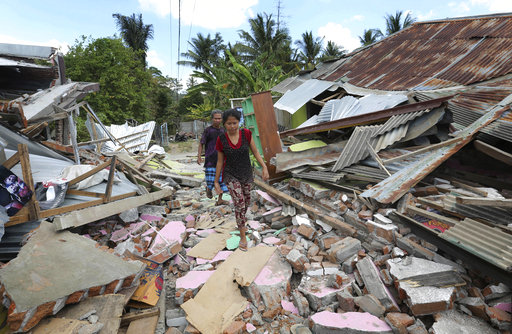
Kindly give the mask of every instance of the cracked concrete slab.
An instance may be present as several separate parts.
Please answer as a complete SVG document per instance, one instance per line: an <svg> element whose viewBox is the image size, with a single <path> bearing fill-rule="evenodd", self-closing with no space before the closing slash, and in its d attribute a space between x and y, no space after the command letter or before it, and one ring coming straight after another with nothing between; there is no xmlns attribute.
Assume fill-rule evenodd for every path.
<svg viewBox="0 0 512 334"><path fill-rule="evenodd" d="M27 330L33 327L45 316L57 313L65 304L76 303L88 295L92 296L107 293L114 293L122 287L127 287L137 282L145 266L141 261L126 261L120 257L98 248L94 241L68 231L56 232L53 225L45 220L21 250L17 257L0 270L0 281L5 289L4 293L15 306L8 315L8 322L12 330Z"/></svg>

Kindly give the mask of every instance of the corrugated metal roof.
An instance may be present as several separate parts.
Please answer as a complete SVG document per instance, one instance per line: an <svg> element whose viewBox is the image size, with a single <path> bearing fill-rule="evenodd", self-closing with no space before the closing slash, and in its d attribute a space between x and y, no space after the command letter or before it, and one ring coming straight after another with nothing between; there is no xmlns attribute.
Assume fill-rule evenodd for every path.
<svg viewBox="0 0 512 334"><path fill-rule="evenodd" d="M499 224L506 225L512 221L512 210L503 208L489 206L467 205L456 202L455 196L448 195L444 197L443 202L445 207L450 210L464 215L465 216L471 218L479 218L484 219L490 222Z"/></svg>
<svg viewBox="0 0 512 334"><path fill-rule="evenodd" d="M349 117L365 114L394 107L403 102L407 101L407 96L399 94L389 94L385 95L367 95L358 99L352 96L346 96L341 99L337 99L329 100L322 108L318 116L317 121L320 123L343 119Z"/></svg>
<svg viewBox="0 0 512 334"><path fill-rule="evenodd" d="M457 20L447 20L415 23L409 27L398 32L369 47L353 54L334 71L318 78L331 81L336 81L344 77L352 84L361 87L385 90L420 90L435 89L463 85L467 85L512 73L512 17L508 15L499 17L485 17Z"/></svg>
<svg viewBox="0 0 512 334"><path fill-rule="evenodd" d="M274 107L288 112L291 114L293 114L311 99L317 96L335 84L334 82L326 81L322 81L314 79L310 79L301 84L301 85L292 91L286 92L274 105Z"/></svg>
<svg viewBox="0 0 512 334"><path fill-rule="evenodd" d="M369 143L376 153L400 140L408 140L413 139L420 135L437 123L444 114L444 108L437 108L433 110L428 109L400 115L396 115L389 119L386 123L382 125L362 127L356 127L350 138L332 169L332 171L336 171L353 164L369 156L368 145ZM385 131L381 130L385 127ZM399 117L394 119L393 117Z"/></svg>
<svg viewBox="0 0 512 334"><path fill-rule="evenodd" d="M287 152L277 153L275 157L271 160L275 162L276 170L277 172L286 171L298 167L308 165L320 165L336 161L346 142L339 142L322 147L310 149L304 151L294 152Z"/></svg>
<svg viewBox="0 0 512 334"><path fill-rule="evenodd" d="M303 78L303 77L296 76L294 77L290 77L285 79L275 86L271 88L271 91L275 91L284 94L287 92L295 89L305 82L307 79Z"/></svg>
<svg viewBox="0 0 512 334"><path fill-rule="evenodd" d="M449 241L479 257L507 271L512 272L512 242L511 244L512 235L508 234L497 228L493 228L473 220L467 218L460 222L438 236Z"/></svg>
<svg viewBox="0 0 512 334"><path fill-rule="evenodd" d="M401 125L405 124L414 119L430 111L430 109L425 109L427 110L422 110L415 112L404 114L392 116L391 118L386 121L374 135L375 136L377 136L385 133Z"/></svg>
<svg viewBox="0 0 512 334"><path fill-rule="evenodd" d="M457 137L462 139L460 141L453 144L442 147L418 159L405 168L394 174L378 184L362 193L361 196L368 198L372 198L381 203L393 203L403 196L406 192L451 156L457 152L471 140L473 135L493 121L501 116L501 114L509 107L504 107L512 102L512 95L510 95L471 125L460 131Z"/></svg>

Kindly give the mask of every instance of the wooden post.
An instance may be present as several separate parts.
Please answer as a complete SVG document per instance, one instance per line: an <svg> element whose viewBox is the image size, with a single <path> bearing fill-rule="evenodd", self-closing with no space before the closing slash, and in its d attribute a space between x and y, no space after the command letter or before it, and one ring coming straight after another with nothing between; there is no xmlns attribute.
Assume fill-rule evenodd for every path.
<svg viewBox="0 0 512 334"><path fill-rule="evenodd" d="M115 173L117 158L116 156L113 156L111 160L110 168L109 173L107 185L105 193L105 202L110 202L111 198L113 183L115 175Z"/></svg>
<svg viewBox="0 0 512 334"><path fill-rule="evenodd" d="M275 166L270 164L270 159L278 153L282 152L281 142L278 131L277 123L270 91L258 93L251 95L254 111L256 121L264 157L269 173L270 179L274 179L278 177Z"/></svg>
<svg viewBox="0 0 512 334"><path fill-rule="evenodd" d="M40 211L39 204L36 198L35 189L30 163L29 156L28 148L26 144L18 144L18 150L23 177L23 179L26 184L32 192L32 196L28 203L26 203L29 209L29 220L38 220L40 216Z"/></svg>

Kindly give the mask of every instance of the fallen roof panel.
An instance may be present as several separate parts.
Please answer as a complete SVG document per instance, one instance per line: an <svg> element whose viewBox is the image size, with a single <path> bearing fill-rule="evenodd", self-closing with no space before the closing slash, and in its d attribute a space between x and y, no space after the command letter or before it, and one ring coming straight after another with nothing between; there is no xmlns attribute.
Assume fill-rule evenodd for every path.
<svg viewBox="0 0 512 334"><path fill-rule="evenodd" d="M472 124L463 130L460 131L456 138L462 138L458 142L442 147L419 159L412 163L407 167L394 174L361 194L362 197L371 198L381 203L394 203L425 177L442 163L468 143L478 131L500 117L504 111L509 109L509 105L512 101L512 95L509 96Z"/></svg>
<svg viewBox="0 0 512 334"><path fill-rule="evenodd" d="M335 84L334 82L317 80L315 79L311 79L306 81L298 87L292 91L286 92L274 105L275 108L289 112L291 114L293 114L311 99L317 96Z"/></svg>
<svg viewBox="0 0 512 334"><path fill-rule="evenodd" d="M366 114L349 117L344 119L327 122L311 126L279 132L281 137L282 137L326 131L359 125L370 124L385 120L393 116L427 109L431 109L439 107L446 101L450 99L453 95L427 101L415 103L378 111Z"/></svg>
<svg viewBox="0 0 512 334"><path fill-rule="evenodd" d="M444 232L439 234L440 237L458 245L460 247L485 260L512 273L512 258L511 235L500 230L483 224L468 218L458 223L454 226Z"/></svg>

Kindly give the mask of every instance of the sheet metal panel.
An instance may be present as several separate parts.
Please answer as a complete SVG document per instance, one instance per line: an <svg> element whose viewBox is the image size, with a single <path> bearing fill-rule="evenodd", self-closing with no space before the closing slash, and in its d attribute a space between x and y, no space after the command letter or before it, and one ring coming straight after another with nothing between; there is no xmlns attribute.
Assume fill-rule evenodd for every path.
<svg viewBox="0 0 512 334"><path fill-rule="evenodd" d="M461 204L456 202L455 196L448 195L444 197L443 202L446 208L450 210L461 214L467 217L472 218L479 218L484 219L492 223L500 224L505 225L509 224L512 220L512 210L510 209L488 206L469 205ZM511 241L512 244L512 238Z"/></svg>
<svg viewBox="0 0 512 334"><path fill-rule="evenodd" d="M288 112L291 114L293 114L311 99L317 96L332 86L335 82L326 81L322 81L314 79L310 79L305 82L295 89L291 91L286 92L274 105L274 107Z"/></svg>
<svg viewBox="0 0 512 334"><path fill-rule="evenodd" d="M407 166L378 184L362 193L361 196L367 198L371 198L381 203L394 203L399 199L415 185L451 156L457 152L471 140L473 135L493 121L500 117L508 107L504 107L512 102L512 95L509 95L506 99L465 129L460 131L457 137L462 139L458 142L435 150Z"/></svg>
<svg viewBox="0 0 512 334"><path fill-rule="evenodd" d="M512 55L512 18L509 14L499 17L494 16L456 20L444 20L425 22L418 22L407 28L384 39L384 40L354 54L330 73L319 77L324 80L335 81L345 76L349 83L361 87L385 90L406 90L415 89L419 90L436 89L470 84L498 77L512 72L512 62L509 61Z"/></svg>
<svg viewBox="0 0 512 334"><path fill-rule="evenodd" d="M453 243L479 257L507 271L512 273L512 235L508 234L497 228L493 228L473 220L467 218L444 232L439 234L440 237Z"/></svg>

